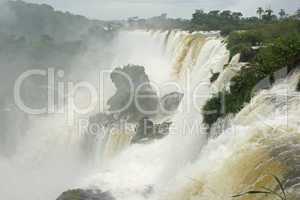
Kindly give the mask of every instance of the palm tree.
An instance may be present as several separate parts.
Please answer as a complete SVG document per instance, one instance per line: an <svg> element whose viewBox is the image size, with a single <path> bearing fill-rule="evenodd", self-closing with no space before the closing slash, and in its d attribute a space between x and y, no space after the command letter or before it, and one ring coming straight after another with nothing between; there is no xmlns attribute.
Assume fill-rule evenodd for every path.
<svg viewBox="0 0 300 200"><path fill-rule="evenodd" d="M222 17L226 19L228 19L232 17L231 12L230 10L225 10L221 12L220 15Z"/></svg>
<svg viewBox="0 0 300 200"><path fill-rule="evenodd" d="M244 15L240 12L234 12L233 11L232 16L235 20L238 20Z"/></svg>
<svg viewBox="0 0 300 200"><path fill-rule="evenodd" d="M296 14L296 16L300 18L300 9L297 9Z"/></svg>
<svg viewBox="0 0 300 200"><path fill-rule="evenodd" d="M282 20L286 15L286 13L284 9L280 9L279 15Z"/></svg>
<svg viewBox="0 0 300 200"><path fill-rule="evenodd" d="M220 12L219 10L213 10L211 11L207 14L214 16L218 16Z"/></svg>
<svg viewBox="0 0 300 200"><path fill-rule="evenodd" d="M265 11L269 19L270 17L271 19L272 14L274 11L273 10L269 8L270 9L268 9Z"/></svg>
<svg viewBox="0 0 300 200"><path fill-rule="evenodd" d="M264 12L263 8L262 7L258 7L260 8L257 8L257 14L258 14L260 19L262 19L262 15Z"/></svg>

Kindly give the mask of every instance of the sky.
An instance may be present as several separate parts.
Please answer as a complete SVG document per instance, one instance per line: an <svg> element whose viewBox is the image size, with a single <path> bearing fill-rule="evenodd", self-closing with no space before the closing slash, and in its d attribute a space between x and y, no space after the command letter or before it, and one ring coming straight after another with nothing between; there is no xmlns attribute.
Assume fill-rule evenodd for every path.
<svg viewBox="0 0 300 200"><path fill-rule="evenodd" d="M256 15L256 8L260 6L266 8L271 7L277 14L280 8L284 9L289 13L294 13L300 6L300 0L26 0L24 1L36 3L45 3L51 5L58 10L68 11L77 14L85 15L90 18L106 20L125 19L133 16L144 17L148 17L160 15L162 13L168 13L168 16L176 18L178 17L185 18L190 18L195 9L202 9L206 11L219 9L220 10L229 9L235 11L239 11L243 12L245 16L251 16Z"/></svg>

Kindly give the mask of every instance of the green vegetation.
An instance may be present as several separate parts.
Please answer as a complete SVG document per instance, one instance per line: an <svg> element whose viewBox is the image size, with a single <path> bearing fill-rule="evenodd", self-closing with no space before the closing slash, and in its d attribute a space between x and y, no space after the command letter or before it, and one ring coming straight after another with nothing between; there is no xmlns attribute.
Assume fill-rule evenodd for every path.
<svg viewBox="0 0 300 200"><path fill-rule="evenodd" d="M222 36L227 36L231 33L237 31L253 30L258 29L262 29L270 27L275 27L272 25L285 21L283 24L289 24L285 22L288 20L296 20L300 18L300 11L298 11L294 14L287 14L283 8L276 14L272 9L268 9L264 10L261 6L257 10L257 16L251 17L243 17L243 13L239 12L233 12L229 10L212 10L208 12L204 12L204 10L198 9L192 14L191 20L178 18L176 19L168 18L167 14L162 14L159 16L152 17L147 19L136 17L132 17L127 20L127 24L129 29L139 29L162 30L168 30L177 29L186 30L191 32L196 31L221 31ZM246 52L249 47L244 45L242 48L244 48ZM277 29L280 33L284 31L284 29ZM275 29L272 33L276 34Z"/></svg>
<svg viewBox="0 0 300 200"><path fill-rule="evenodd" d="M258 83L264 79L267 83L263 87L270 87L274 82L274 73L283 68L288 72L294 69L300 62L300 9L294 14L287 14L283 8L277 13L270 9L265 10L261 7L256 9L257 17L243 17L243 14L239 12L233 12L229 10L214 10L206 12L200 9L196 10L191 20L173 19L168 18L166 14L148 19L130 18L128 22L130 28L139 28L167 30L176 28L186 30L191 32L196 31L221 31L221 35L226 36L227 47L230 52L231 58L239 52L241 56L240 61L249 63L242 69L240 73L231 79L230 91L222 91L212 97L203 108L204 114L204 122L210 128L219 118L224 117L231 113L235 114L241 110L250 101L252 97L261 87L257 87ZM219 74L212 74L210 81L213 82L218 78Z"/></svg>
<svg viewBox="0 0 300 200"><path fill-rule="evenodd" d="M261 27L247 31L237 32L233 32L228 36L227 45L232 57L237 53L241 53L241 60L249 63L248 65L241 70L239 74L232 78L230 87L230 91L222 91L208 101L203 108L204 114L204 122L210 127L220 118L224 117L230 113L234 114L240 111L246 103L249 103L252 97L258 89L263 89L263 87L268 87L274 83L274 73L280 71L278 70L286 69L286 74L295 69L300 63L300 21L292 19L288 19L268 25L269 26ZM259 85L257 84L263 80L268 84ZM258 47L255 49L252 47L254 46Z"/></svg>
<svg viewBox="0 0 300 200"><path fill-rule="evenodd" d="M23 1L6 1L0 4L0 11L1 15L0 24L0 32L9 34L13 33L19 36L23 36L30 39L38 37L41 35L49 35L57 41L59 42L72 41L95 36L105 36L106 31L103 27L112 27L111 23L98 20L92 20L80 15L76 15L66 12L57 11L51 6L44 4L39 5L39 4L28 3Z"/></svg>
<svg viewBox="0 0 300 200"><path fill-rule="evenodd" d="M191 20L189 30L192 31L203 30L201 31L221 30L223 34L227 34L233 30L238 30L237 27L241 26L243 22L242 18L243 14L239 12L232 12L228 10L223 11L215 10L206 13L202 10L196 10L196 11L193 15ZM258 19L255 20L258 21Z"/></svg>
<svg viewBox="0 0 300 200"><path fill-rule="evenodd" d="M222 93L218 93L207 102L203 108L204 122L209 125L210 128L212 124L213 124L219 119L217 118L223 117L224 112L221 111L222 104L222 100L221 97Z"/></svg>
<svg viewBox="0 0 300 200"><path fill-rule="evenodd" d="M110 64L112 55L108 49L116 32L108 27L109 23L96 20L90 20L85 17L62 12L54 10L51 6L27 3L22 1L6 1L0 3L0 52L1 68L0 72L1 96L5 97L0 103L0 107L6 107L8 102L13 102L13 89L15 82L20 75L30 69L38 69L45 70L49 68L56 70L63 70L65 74L63 80L69 79L70 69L86 70L86 67L106 66ZM34 108L41 108L47 104L47 97L48 89L46 79L34 76L25 80L21 94L22 98L27 106L31 106ZM11 153L10 148L0 147L0 150ZM3 125L3 132L9 131L9 126ZM6 117L5 112L0 111ZM6 122L5 120L1 125Z"/></svg>
<svg viewBox="0 0 300 200"><path fill-rule="evenodd" d="M239 31L233 32L228 36L227 43L227 48L229 49L232 56L237 53L241 53L241 61L245 61L247 62L252 60L255 56L257 50L251 47L263 47L273 42L274 39L281 37L286 37L292 34L296 34L297 35L300 31L300 21L291 18L283 20L279 21L276 21L270 24L261 24L254 28L246 31Z"/></svg>
<svg viewBox="0 0 300 200"><path fill-rule="evenodd" d="M267 79L272 84L274 80L273 73L285 67L288 73L294 69L300 61L300 10L288 17L284 10L280 10L278 18L271 9L257 8L257 17L245 17L239 12L213 10L207 13L202 10L196 10L191 20L168 18L166 14L148 19L141 19L134 17L127 20L129 28L160 29L164 30L175 29L181 29L191 31L201 31L221 30L222 34L226 36L227 46L232 56L241 52L241 61L250 63L243 68L239 74L233 77L230 91L222 91L207 102L204 108L204 122L210 126L220 118L232 113L237 113L248 103L255 92L254 88L260 80ZM123 22L105 22L97 20L90 20L82 16L56 11L50 6L26 3L21 1L11 1L0 7L0 11L3 15L14 16L15 20L11 20L7 17L0 20L0 58L9 71L1 78L3 85L8 85L9 81L6 77L17 74L17 72L24 70L24 66L55 67L62 67L67 70L76 57L87 50L88 46L95 44L106 47L113 38L115 32L112 25L124 26ZM106 52L105 48L100 49L96 56L90 56L90 63L97 63L99 60L93 58L103 56L105 61L110 54ZM210 81L213 82L218 78L219 74L212 74ZM300 91L300 82L296 88Z"/></svg>
<svg viewBox="0 0 300 200"><path fill-rule="evenodd" d="M144 19L136 17L132 17L127 20L128 25L130 29L138 29L157 30L165 30L180 29L187 30L189 27L189 20L185 19L178 18L176 19L168 18L166 13L165 15L165 13L159 16L152 17L148 19Z"/></svg>
<svg viewBox="0 0 300 200"><path fill-rule="evenodd" d="M278 14L279 18L275 15L273 10L269 9L264 10L264 9L260 7L257 10L258 17L243 17L243 14L240 12L233 12L229 10L219 11L221 10L213 10L206 13L202 10L196 10L191 19L190 24L188 28L189 31L196 31L200 30L205 31L220 30L222 35L226 36L233 32L240 30L241 31L249 30L253 30L267 27L271 25L276 24L282 21L290 19L296 19L300 17L298 12L294 15L288 16L284 9L281 9ZM284 31L284 29L277 29L280 33ZM250 33L251 35L254 33Z"/></svg>
<svg viewBox="0 0 300 200"><path fill-rule="evenodd" d="M0 56L3 66L8 67L6 73L13 72L17 70L23 70L25 66L46 67L54 67L68 69L70 64L74 64L74 59L91 47L97 45L108 46L114 37L115 32L110 25L110 23L97 20L91 20L83 16L73 14L66 12L57 11L49 5L28 3L21 1L8 1L0 4L0 11L1 15L0 24ZM106 50L101 48L101 54L97 53L97 57L104 55L107 59Z"/></svg>

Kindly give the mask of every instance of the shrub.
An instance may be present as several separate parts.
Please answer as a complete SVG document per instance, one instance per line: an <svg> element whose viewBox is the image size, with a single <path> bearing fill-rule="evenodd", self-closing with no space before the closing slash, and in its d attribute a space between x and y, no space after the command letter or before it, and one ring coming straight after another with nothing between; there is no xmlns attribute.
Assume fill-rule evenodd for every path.
<svg viewBox="0 0 300 200"><path fill-rule="evenodd" d="M256 53L252 48L252 45L249 43L242 43L232 47L230 51L230 53L231 57L239 53L240 53L240 61L243 62L247 62L251 60L255 57Z"/></svg>
<svg viewBox="0 0 300 200"><path fill-rule="evenodd" d="M300 61L300 34L295 34L293 33L285 37L280 37L276 39L268 46L267 47L260 50L255 60L256 64L258 68L259 72L266 76L284 67L287 67L287 71L289 72L295 68Z"/></svg>
<svg viewBox="0 0 300 200"><path fill-rule="evenodd" d="M263 35L256 31L244 31L242 32L234 32L229 35L227 42L227 47L230 52L231 57L238 53L241 53L241 61L243 62L247 62L254 58L255 56L255 52L252 48L253 46L257 46L261 45L262 41L264 40Z"/></svg>
<svg viewBox="0 0 300 200"><path fill-rule="evenodd" d="M286 67L288 72L296 68L300 61L300 34L292 33L282 37L275 39L266 47L259 50L257 54L248 67L244 67L239 73L231 79L230 92L225 91L218 93L218 95L209 100L203 108L204 114L204 122L210 127L220 118L232 113L234 114L240 111L248 101L249 103L255 91L254 91L262 88L256 88L257 85L261 80L266 79L270 84L274 84L274 73L283 68ZM298 92L300 90L300 81L297 87ZM238 44L231 49L238 47ZM209 111L215 111L213 112L207 112ZM248 39L252 37L247 37Z"/></svg>
<svg viewBox="0 0 300 200"><path fill-rule="evenodd" d="M207 102L203 108L203 122L209 126L209 129L222 115L221 111L222 103L222 98L221 100L222 93L219 93L213 97L207 101Z"/></svg>

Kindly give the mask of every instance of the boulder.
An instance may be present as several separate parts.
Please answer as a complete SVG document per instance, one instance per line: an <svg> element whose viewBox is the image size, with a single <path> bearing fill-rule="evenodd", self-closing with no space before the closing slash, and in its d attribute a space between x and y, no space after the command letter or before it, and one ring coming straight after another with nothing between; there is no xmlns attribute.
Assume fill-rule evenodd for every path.
<svg viewBox="0 0 300 200"><path fill-rule="evenodd" d="M95 190L87 189L89 190L77 189L73 189L75 190L70 190L63 193L55 200L115 200L109 192L103 192L100 190Z"/></svg>
<svg viewBox="0 0 300 200"><path fill-rule="evenodd" d="M90 127L94 127L90 125L98 124L102 127L108 128L123 121L134 124L136 124L136 133L132 140L132 143L141 143L150 141L154 139L159 139L169 134L169 130L171 123L165 118L173 115L177 110L183 98L184 94L177 92L170 93L160 98L152 87L144 67L133 65L128 65L121 68L116 68L111 74L111 79L116 88L116 93L109 99L107 103L110 107L107 113L99 113L89 118ZM88 137L89 141L86 146L88 147L92 147L92 141L96 139L94 135ZM152 121L162 121L163 123L156 124Z"/></svg>
<svg viewBox="0 0 300 200"><path fill-rule="evenodd" d="M155 123L150 120L151 119L145 118L141 120L140 120L136 128L136 133L131 142L134 143L146 143L151 142L151 141L156 139L160 139L168 135L169 134L169 130L172 123L170 122L164 122L160 124L153 124Z"/></svg>
<svg viewBox="0 0 300 200"><path fill-rule="evenodd" d="M160 102L163 109L161 114L170 114L176 111L178 108L184 96L184 94L177 92L173 92L171 93L166 95L161 98Z"/></svg>
<svg viewBox="0 0 300 200"><path fill-rule="evenodd" d="M143 66L128 65L121 68L116 68L111 74L111 79L115 86L117 90L114 96L109 99L107 104L110 106L109 111L113 113L120 113L120 117L128 119L129 122L137 122L141 119L145 117L149 117L156 114L155 112L158 111L159 99L157 94L151 86L149 79Z"/></svg>

